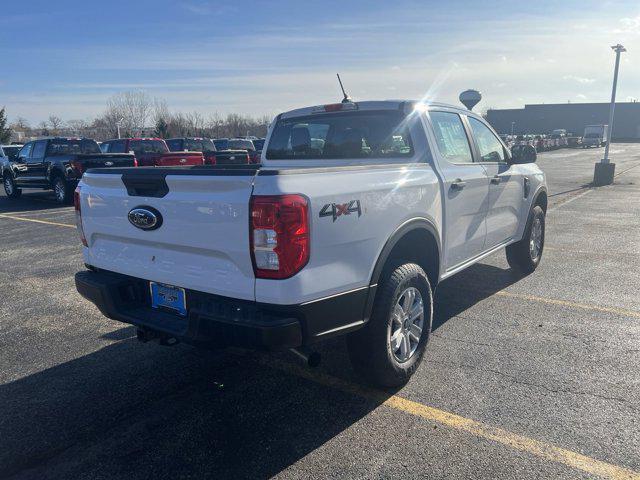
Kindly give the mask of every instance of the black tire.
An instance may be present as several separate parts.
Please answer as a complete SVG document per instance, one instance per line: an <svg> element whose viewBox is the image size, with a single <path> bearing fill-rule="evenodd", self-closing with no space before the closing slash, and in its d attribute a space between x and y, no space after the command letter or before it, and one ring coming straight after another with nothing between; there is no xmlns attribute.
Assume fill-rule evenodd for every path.
<svg viewBox="0 0 640 480"><path fill-rule="evenodd" d="M54 192L56 200L59 204L67 205L72 203L73 199L73 195L74 189L72 185L64 179L63 175L56 175L52 181L52 185Z"/></svg>
<svg viewBox="0 0 640 480"><path fill-rule="evenodd" d="M532 273L536 269L540 262L543 254L545 235L545 213L541 207L537 205L530 212L524 234L523 239L506 247L506 256L510 267L524 274ZM538 240L536 222L539 222L540 232L539 243ZM532 242L537 244L535 248L532 246Z"/></svg>
<svg viewBox="0 0 640 480"><path fill-rule="evenodd" d="M349 355L353 366L357 373L370 383L379 387L397 387L405 384L417 369L422 359L431 331L433 312L433 299L431 286L424 270L418 264L408 263L397 267L380 282L374 304L372 315L368 323L361 329L349 334L347 340ZM409 318L398 321L393 313L402 300L406 303L407 297L401 296L409 290L415 294L411 302L420 300L414 291L419 291L422 300L423 314L421 318L421 331L416 342L413 328L404 330ZM407 332L404 337L411 352L405 361L399 361L397 356L402 349L394 350L392 343L393 328ZM399 338L404 335L393 335ZM411 345L412 340L416 346ZM399 345L404 343L400 340Z"/></svg>
<svg viewBox="0 0 640 480"><path fill-rule="evenodd" d="M6 172L3 177L3 184L6 196L11 199L16 199L20 197L22 193L22 189L18 188L15 183L15 181L12 175Z"/></svg>

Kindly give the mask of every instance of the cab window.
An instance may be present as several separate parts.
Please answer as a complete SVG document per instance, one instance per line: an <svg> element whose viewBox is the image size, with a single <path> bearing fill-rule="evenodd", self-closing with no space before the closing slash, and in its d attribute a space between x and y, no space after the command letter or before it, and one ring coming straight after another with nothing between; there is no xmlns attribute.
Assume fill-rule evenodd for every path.
<svg viewBox="0 0 640 480"><path fill-rule="evenodd" d="M43 158L44 156L47 142L48 141L44 140L43 141L39 141L35 142L31 156L33 158Z"/></svg>
<svg viewBox="0 0 640 480"><path fill-rule="evenodd" d="M33 143L28 143L21 149L19 154L18 156L27 159L25 158L30 158L32 149L33 147Z"/></svg>
<svg viewBox="0 0 640 480"><path fill-rule="evenodd" d="M479 151L482 162L505 162L505 153L503 145L490 129L482 122L472 117L468 117L469 123Z"/></svg>
<svg viewBox="0 0 640 480"><path fill-rule="evenodd" d="M174 139L172 140L166 140L167 145L169 149L169 150L173 152L182 150L182 140L180 139Z"/></svg>
<svg viewBox="0 0 640 480"><path fill-rule="evenodd" d="M470 144L461 119L459 115L455 113L445 112L436 112L432 111L429 115L432 123L437 145L441 155L450 163L472 163L473 159Z"/></svg>
<svg viewBox="0 0 640 480"><path fill-rule="evenodd" d="M125 153L125 140L117 140L109 142L108 153Z"/></svg>

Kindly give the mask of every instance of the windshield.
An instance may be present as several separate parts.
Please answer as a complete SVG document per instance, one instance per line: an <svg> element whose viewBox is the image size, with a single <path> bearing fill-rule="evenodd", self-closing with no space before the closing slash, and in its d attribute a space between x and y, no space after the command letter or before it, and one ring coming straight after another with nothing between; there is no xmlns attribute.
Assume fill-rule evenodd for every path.
<svg viewBox="0 0 640 480"><path fill-rule="evenodd" d="M87 139L55 139L50 142L47 153L48 156L55 156L81 154L97 154L101 153L100 148L96 141Z"/></svg>
<svg viewBox="0 0 640 480"><path fill-rule="evenodd" d="M314 115L289 119L282 119L277 122L267 148L266 158L271 160L307 158L322 159L410 157L413 152L407 127L403 120L407 117L398 111L366 111L362 112L338 113Z"/></svg>
<svg viewBox="0 0 640 480"><path fill-rule="evenodd" d="M129 150L133 150L136 155L140 154L157 153L164 153L168 152L165 142L161 140L131 140L129 143Z"/></svg>
<svg viewBox="0 0 640 480"><path fill-rule="evenodd" d="M17 158L18 153L22 147L21 145L19 146L5 146L1 147L4 152L5 156L12 160L16 158Z"/></svg>
<svg viewBox="0 0 640 480"><path fill-rule="evenodd" d="M184 148L190 151L205 152L211 152L216 150L216 149L213 143L210 139L186 139L184 143Z"/></svg>
<svg viewBox="0 0 640 480"><path fill-rule="evenodd" d="M229 143L227 139L216 139L218 140L213 140L214 145L217 150L226 150L228 149L228 145Z"/></svg>
<svg viewBox="0 0 640 480"><path fill-rule="evenodd" d="M228 149L250 150L255 150L254 144L250 140L236 139L232 139L228 141Z"/></svg>

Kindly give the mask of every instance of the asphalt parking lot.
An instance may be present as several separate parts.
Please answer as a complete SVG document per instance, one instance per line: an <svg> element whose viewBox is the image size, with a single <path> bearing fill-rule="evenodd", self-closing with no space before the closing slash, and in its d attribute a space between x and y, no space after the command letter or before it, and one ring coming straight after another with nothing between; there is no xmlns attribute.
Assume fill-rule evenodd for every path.
<svg viewBox="0 0 640 480"><path fill-rule="evenodd" d="M20 201L0 200L0 477L31 479L60 478L346 478L640 478L640 144L612 144L611 153L619 173L614 186L590 188L594 164L603 150L562 150L540 154L538 163L548 175L550 195L545 252L540 269L526 278L514 276L502 252L442 283L437 292L433 336L423 364L407 386L395 392L370 390L359 384L353 374L341 339L322 346L323 363L317 370L304 369L291 354L266 355L250 352L207 352L181 345L171 348L137 342L134 328L108 320L74 291L73 274L83 267L72 207L58 207L49 192L25 193Z"/></svg>

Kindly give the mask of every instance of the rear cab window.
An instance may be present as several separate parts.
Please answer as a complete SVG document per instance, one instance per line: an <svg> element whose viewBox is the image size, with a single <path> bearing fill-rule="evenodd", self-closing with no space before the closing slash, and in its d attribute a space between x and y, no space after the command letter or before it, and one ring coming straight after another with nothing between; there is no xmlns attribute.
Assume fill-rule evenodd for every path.
<svg viewBox="0 0 640 480"><path fill-rule="evenodd" d="M308 159L362 159L401 158L413 156L413 148L408 125L405 121L406 116L403 112L395 110L366 110L358 111L313 114L301 117L279 119L274 128L267 146L266 159L271 160Z"/></svg>
<svg viewBox="0 0 640 480"><path fill-rule="evenodd" d="M183 150L182 145L183 141L180 139L173 139L171 140L166 140L167 145L170 151L174 152Z"/></svg>
<svg viewBox="0 0 640 480"><path fill-rule="evenodd" d="M184 142L184 149L190 151L203 152L203 153L215 151L216 149L212 141L208 139L186 139Z"/></svg>
<svg viewBox="0 0 640 480"><path fill-rule="evenodd" d="M129 143L129 150L133 151L136 155L143 154L152 154L167 153L168 149L164 141L160 140L131 140Z"/></svg>
<svg viewBox="0 0 640 480"><path fill-rule="evenodd" d="M81 154L98 154L102 152L97 142L87 139L56 139L51 141L50 142L47 151L47 156L57 156Z"/></svg>

